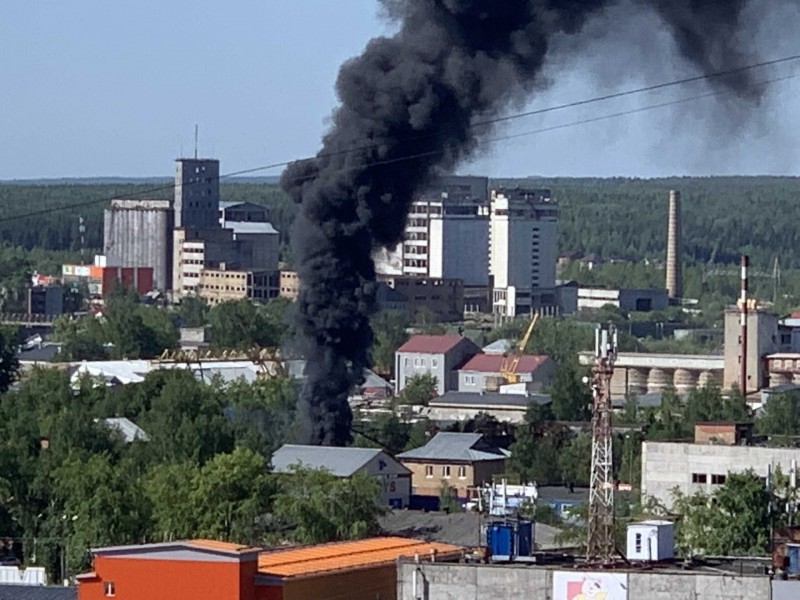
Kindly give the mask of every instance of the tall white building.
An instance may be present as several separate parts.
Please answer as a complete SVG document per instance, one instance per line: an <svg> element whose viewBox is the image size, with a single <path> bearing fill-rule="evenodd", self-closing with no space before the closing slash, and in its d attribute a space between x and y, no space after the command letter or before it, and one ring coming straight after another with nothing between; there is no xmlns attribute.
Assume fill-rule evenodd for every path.
<svg viewBox="0 0 800 600"><path fill-rule="evenodd" d="M488 254L489 221L488 216L488 177L447 176L440 178L435 182L413 202L408 218L404 242L392 251L379 251L375 256L377 273L384 275L462 279L465 287L487 287L489 283Z"/></svg>
<svg viewBox="0 0 800 600"><path fill-rule="evenodd" d="M491 191L490 214L489 267L493 282L493 312L510 317L535 311L555 311L556 299L557 223L558 209L548 190L520 189L501 189Z"/></svg>

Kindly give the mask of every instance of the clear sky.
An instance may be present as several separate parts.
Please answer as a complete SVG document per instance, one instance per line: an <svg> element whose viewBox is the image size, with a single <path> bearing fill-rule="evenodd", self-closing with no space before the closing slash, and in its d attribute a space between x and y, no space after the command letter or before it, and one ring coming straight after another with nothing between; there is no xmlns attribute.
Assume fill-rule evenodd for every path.
<svg viewBox="0 0 800 600"><path fill-rule="evenodd" d="M360 51L369 38L391 29L379 16L376 0L143 0L124 2L104 0L31 0L5 3L0 25L0 179L109 176L169 176L175 156L193 154L194 124L200 125L200 154L219 158L224 173L314 154L336 102L333 87L339 64ZM743 173L798 174L799 78L771 85L760 107L726 116L714 99L484 145L483 154L460 170L490 176L556 175L640 176ZM694 73L670 53L670 40L655 28L645 51L635 43L603 42L586 52L553 61L545 73L548 84L526 107L539 108ZM708 88L696 86L515 121L496 134L514 134L707 92ZM761 52L766 59L800 53L793 36L770 36ZM792 33L800 22L798 10L772 17ZM780 75L800 73L800 62L782 68ZM645 56L655 57L643 67L625 69ZM653 25L649 20L630 27Z"/></svg>

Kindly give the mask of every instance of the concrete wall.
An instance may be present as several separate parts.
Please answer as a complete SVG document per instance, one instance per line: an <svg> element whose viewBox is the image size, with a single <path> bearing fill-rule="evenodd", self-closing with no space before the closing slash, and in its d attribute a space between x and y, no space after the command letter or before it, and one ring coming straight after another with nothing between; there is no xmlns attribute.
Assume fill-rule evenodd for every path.
<svg viewBox="0 0 800 600"><path fill-rule="evenodd" d="M112 200L112 206L104 212L104 250L109 266L144 267L153 267L154 287L159 290L164 291L171 289L172 277L172 243L173 213L168 200Z"/></svg>
<svg viewBox="0 0 800 600"><path fill-rule="evenodd" d="M421 563L418 565L403 559L398 566L398 600L505 600L509 598L518 598L550 600L567 600L553 596L553 576L556 571L569 571L578 575L582 571L537 567L473 564ZM765 576L741 576L718 573L688 573L657 571L631 571L627 573L628 600L770 600L772 580ZM417 595L413 594L415 570L417 573ZM622 575L622 571L613 571Z"/></svg>
<svg viewBox="0 0 800 600"><path fill-rule="evenodd" d="M711 493L721 482L719 478L726 476L728 472L741 472L752 468L758 476L766 477L768 465L780 466L782 473L790 473L792 460L800 462L800 449L744 446L729 446L665 442L642 442L642 495L656 498L667 506L671 506L672 498L671 490L677 487L683 494L692 494L696 492Z"/></svg>
<svg viewBox="0 0 800 600"><path fill-rule="evenodd" d="M776 314L760 311L750 311L748 315L748 341L747 372L748 376L747 391L756 391L768 385L768 376L761 357L779 351L778 318ZM725 312L724 339L724 374L723 387L729 390L734 384L738 385L740 377L740 340L741 336L740 317L738 310L730 310Z"/></svg>

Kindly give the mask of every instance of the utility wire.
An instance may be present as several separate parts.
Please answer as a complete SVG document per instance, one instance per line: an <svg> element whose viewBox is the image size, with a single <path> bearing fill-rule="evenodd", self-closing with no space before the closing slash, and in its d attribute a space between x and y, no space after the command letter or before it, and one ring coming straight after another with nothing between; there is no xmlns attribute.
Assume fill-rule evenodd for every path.
<svg viewBox="0 0 800 600"><path fill-rule="evenodd" d="M557 105L476 122L470 126L475 128L586 105L705 80L712 80L757 69L800 60L800 54L778 58L732 69L680 79ZM730 89L624 111L531 131L481 140L484 144L576 126L674 105L704 98L732 93L734 91ZM175 182L124 195L118 195L75 203L65 206L0 217L0 223L40 216L56 211L71 210L108 202L115 199L134 199L164 191L174 191ZM278 162L231 172L210 179L220 180L288 166L292 163L338 156L375 148L379 144L371 144L357 147L323 153L310 157ZM440 154L444 150L436 150L382 161L375 161L336 170L344 171L384 165ZM797 74L758 83L763 85L797 77ZM440 133L417 138L441 137ZM296 182L314 177L309 176L292 180Z"/></svg>

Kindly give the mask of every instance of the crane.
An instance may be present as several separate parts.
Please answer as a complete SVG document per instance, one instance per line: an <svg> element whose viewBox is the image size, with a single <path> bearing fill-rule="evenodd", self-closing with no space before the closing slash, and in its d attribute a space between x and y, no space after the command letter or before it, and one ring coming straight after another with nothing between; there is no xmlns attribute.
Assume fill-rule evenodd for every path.
<svg viewBox="0 0 800 600"><path fill-rule="evenodd" d="M516 371L525 348L530 338L539 316L537 312L533 317L524 335L517 346L512 350L510 354L504 357L501 367L501 377L508 383L518 383L520 379L519 375Z"/></svg>

